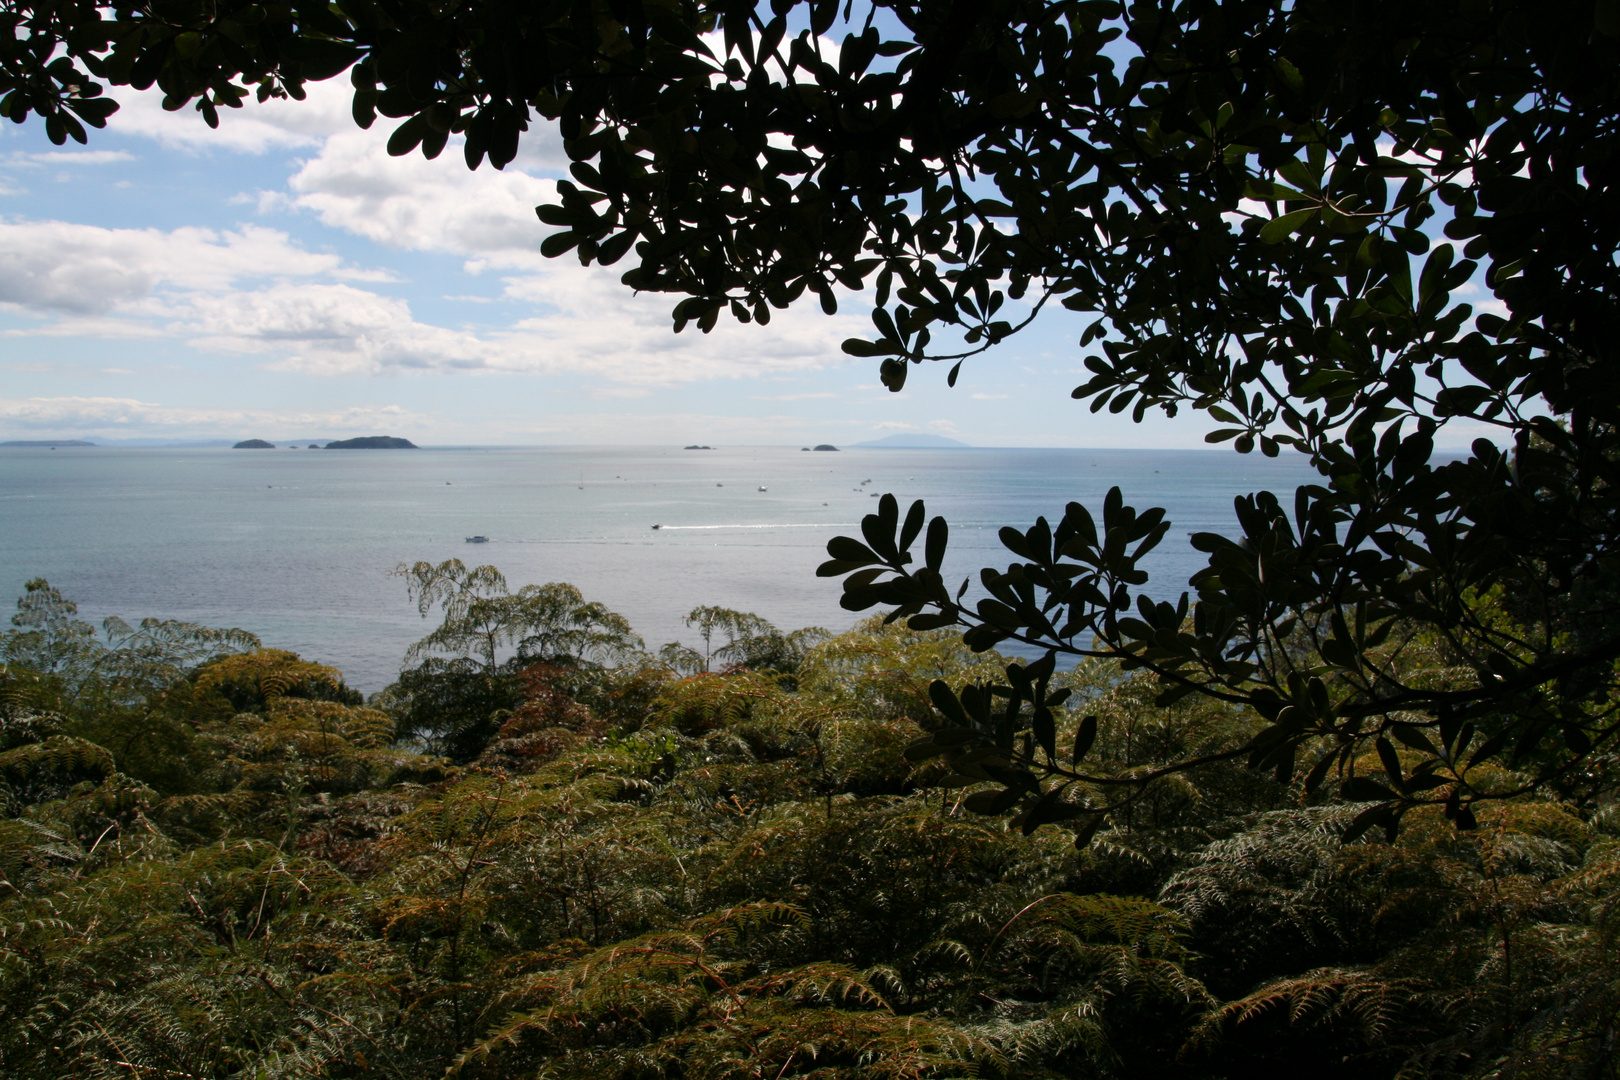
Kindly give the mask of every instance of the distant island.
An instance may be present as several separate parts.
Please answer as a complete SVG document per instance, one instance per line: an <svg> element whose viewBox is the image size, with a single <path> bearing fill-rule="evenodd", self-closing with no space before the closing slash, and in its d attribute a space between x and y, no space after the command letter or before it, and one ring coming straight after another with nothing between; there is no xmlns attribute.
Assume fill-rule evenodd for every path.
<svg viewBox="0 0 1620 1080"><path fill-rule="evenodd" d="M336 441L326 444L325 449L418 449L416 445L407 439L387 436L369 436Z"/></svg>
<svg viewBox="0 0 1620 1080"><path fill-rule="evenodd" d="M235 449L271 449L275 448L274 444L261 439L250 439L235 443L232 448Z"/></svg>
<svg viewBox="0 0 1620 1080"><path fill-rule="evenodd" d="M898 433L879 439L860 442L852 445L865 448L886 448L905 449L928 448L970 448L969 444L938 435Z"/></svg>
<svg viewBox="0 0 1620 1080"><path fill-rule="evenodd" d="M839 448L830 444L818 444L812 449L815 451L828 451L837 452ZM812 447L801 447L801 451L811 451Z"/></svg>
<svg viewBox="0 0 1620 1080"><path fill-rule="evenodd" d="M700 445L694 444L683 447L686 450L712 450L713 448L707 445Z"/></svg>
<svg viewBox="0 0 1620 1080"><path fill-rule="evenodd" d="M73 447L93 447L98 444L81 440L14 440L0 442L0 447L44 448Z"/></svg>

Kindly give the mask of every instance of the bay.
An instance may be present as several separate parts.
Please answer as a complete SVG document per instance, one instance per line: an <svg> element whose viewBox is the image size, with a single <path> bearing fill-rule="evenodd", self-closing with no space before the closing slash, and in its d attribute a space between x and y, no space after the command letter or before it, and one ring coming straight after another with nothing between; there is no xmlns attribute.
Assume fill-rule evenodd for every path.
<svg viewBox="0 0 1620 1080"><path fill-rule="evenodd" d="M353 686L370 693L393 681L406 647L430 630L390 571L401 563L454 558L499 566L512 586L564 580L627 617L652 648L693 634L680 620L694 605L711 604L754 612L787 629L810 625L845 630L858 616L839 608L839 582L814 577L830 536L858 533L860 518L876 509L878 493L893 492L904 507L918 497L952 524L948 581L1012 559L996 538L1001 525L1029 526L1039 514L1054 520L1076 499L1099 516L1107 489L1118 485L1132 506L1164 506L1174 526L1150 563L1150 596L1173 600L1204 560L1186 541L1190 532L1234 529L1233 497L1263 489L1286 493L1316 476L1298 456L1273 460L1221 451L971 449L802 451L792 446L695 450L655 447L490 448L354 451L94 448L0 448L0 591L0 598L18 595L28 578L45 577L79 603L83 618L158 616L251 630L270 645L339 667Z"/></svg>

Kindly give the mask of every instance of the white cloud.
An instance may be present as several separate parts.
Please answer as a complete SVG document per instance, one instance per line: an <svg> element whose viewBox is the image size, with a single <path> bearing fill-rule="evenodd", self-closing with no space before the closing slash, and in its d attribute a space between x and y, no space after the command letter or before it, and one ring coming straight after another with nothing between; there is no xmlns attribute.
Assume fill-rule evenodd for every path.
<svg viewBox="0 0 1620 1080"><path fill-rule="evenodd" d="M329 279L374 280L383 275L347 267L338 256L306 251L279 231L251 225L238 231L109 229L61 222L0 222L0 304L31 315L59 317L6 336L180 337L205 350L269 355L271 367L322 375L469 370L540 373L579 372L626 384L659 385L814 368L844 361L838 349L842 321L804 312L786 312L765 329L724 325L711 335L670 333L667 297L631 295L611 269L552 265L506 282L507 298L554 307L555 314L521 320L509 328L479 334L417 321L407 301ZM447 242L441 226L426 226L422 244Z"/></svg>
<svg viewBox="0 0 1620 1080"><path fill-rule="evenodd" d="M714 377L741 376L818 368L845 361L838 343L860 329L847 316L831 319L805 308L779 314L768 327L741 327L724 320L712 334L672 334L672 297L633 294L618 280L626 266L586 268L567 258L551 260L539 255L540 242L551 230L536 220L534 206L555 197L555 182L520 169L468 171L453 145L437 160L390 157L376 131L336 134L290 178L290 205L316 214L322 223L394 248L450 254L464 258L466 272L507 271L503 293L507 300L554 309L479 339L438 335L431 346L415 351L410 362L387 359L402 353L390 348L367 351L361 369L381 371L394 366L418 366L419 357L435 350L442 359L426 366L537 372L578 371L622 383L666 385ZM306 371L341 370L334 364L305 357L294 362Z"/></svg>
<svg viewBox="0 0 1620 1080"><path fill-rule="evenodd" d="M533 207L554 197L555 183L512 167L500 172L486 165L475 171L467 169L458 147L452 146L432 162L417 154L389 157L381 132L349 131L326 139L318 155L303 163L289 181L291 206L313 212L324 224L393 248L441 252L477 258L497 268L541 266L539 244L550 229L538 222Z"/></svg>
<svg viewBox="0 0 1620 1080"><path fill-rule="evenodd" d="M507 279L508 298L552 305L557 311L518 322L510 338L512 344L542 347L552 358L549 363L623 382L667 385L711 378L771 375L843 365L851 360L840 352L840 341L859 330L859 321L848 315L829 317L802 305L776 314L768 326L740 325L724 317L709 335L690 326L680 334L673 333L670 312L677 298L660 294L634 294L618 280L622 268L585 267L560 261L541 272Z"/></svg>
<svg viewBox="0 0 1620 1080"><path fill-rule="evenodd" d="M583 374L624 388L671 385L707 379L781 374L845 363L839 342L862 328L848 315L828 319L808 304L780 314L767 327L737 325L726 319L712 334L672 332L670 311L678 297L632 293L618 281L626 266L584 268L573 259L545 260L538 248L550 229L535 218L534 205L555 198L555 180L533 174L563 164L547 157L544 138L531 139L525 156L506 170L468 170L454 142L438 160L386 154L387 120L368 132L352 128L346 85L323 84L303 103L254 105L223 118L220 133L209 132L197 118L163 113L152 94L128 96L126 128L172 144L252 151L308 145L316 152L296 164L285 189L247 198L263 212L287 209L388 248L454 256L466 274L499 273L504 301L529 305L534 315L478 331L419 322L407 300L358 287L362 282L394 280L388 273L349 266L339 256L308 251L277 230L250 225L235 231L111 229L60 222L0 222L0 304L48 321L4 334L179 337L206 351L262 356L273 369L323 375L471 371Z"/></svg>
<svg viewBox="0 0 1620 1080"><path fill-rule="evenodd" d="M398 429L422 421L421 416L395 406L321 410L268 410L166 406L130 398L98 397L42 397L21 399L0 398L0 430L72 433L117 437L135 434L186 436L228 435L247 430L295 429L340 432Z"/></svg>
<svg viewBox="0 0 1620 1080"><path fill-rule="evenodd" d="M304 102L276 98L261 104L251 96L240 109L220 108L220 127L211 130L192 104L172 113L162 108L163 94L158 90L136 91L126 87L112 89L121 108L108 119L109 131L148 138L168 147L199 153L231 152L260 155L275 150L324 148L332 137L348 136L371 141L386 156L386 139L404 119L377 116L369 129L360 129L352 115L353 88L345 74L307 86ZM537 115L520 141L517 157L506 169L526 171L562 171L568 167L559 136ZM453 138L438 159L466 172L460 138ZM394 161L424 161L419 151ZM477 172L497 172L485 162Z"/></svg>
<svg viewBox="0 0 1620 1080"><path fill-rule="evenodd" d="M6 160L6 164L43 165L101 165L125 162L134 160L134 155L121 151L99 150L88 151L56 151L12 154Z"/></svg>
<svg viewBox="0 0 1620 1080"><path fill-rule="evenodd" d="M622 413L581 413L547 416L538 420L529 419L499 427L503 437L519 442L548 443L685 444L696 440L715 445L805 444L825 441L831 429L851 427L851 421L829 421L784 414L738 415L685 412Z"/></svg>
<svg viewBox="0 0 1620 1080"><path fill-rule="evenodd" d="M636 301L613 281L600 291L584 289L584 299L569 299L564 287L550 298L566 306L557 315L520 321L515 327L480 333L417 321L407 301L341 283L291 280L252 290L220 290L157 294L124 308L143 317L70 318L27 332L33 336L182 337L200 350L266 356L271 369L322 376L393 373L474 371L537 374L581 373L624 386L656 386L818 367L841 361L835 334L806 317L800 330L722 327L706 337L693 330L674 336L661 313L648 309L626 315L611 306L615 298L626 308Z"/></svg>
<svg viewBox="0 0 1620 1080"><path fill-rule="evenodd" d="M146 298L159 288L222 292L250 279L344 273L338 256L308 252L290 242L285 233L257 226L222 232L186 226L169 232L153 229L112 229L55 221L0 223L0 304L14 305L33 314L60 313L82 316L103 315Z"/></svg>
<svg viewBox="0 0 1620 1080"><path fill-rule="evenodd" d="M162 328L151 323L111 316L73 316L54 320L26 328L12 328L0 332L0 337L11 338L33 337L48 338L82 338L108 340L155 338L166 336ZM14 306L0 303L0 310Z"/></svg>
<svg viewBox="0 0 1620 1080"><path fill-rule="evenodd" d="M647 398L651 396L653 392L650 388L643 386L630 386L617 385L613 386L600 386L591 388L588 393L591 398L598 400Z"/></svg>
<svg viewBox="0 0 1620 1080"><path fill-rule="evenodd" d="M114 88L111 94L121 106L108 120L109 131L150 138L166 146L204 152L223 151L258 154L274 149L316 146L328 135L355 128L351 113L352 89L346 77L340 77L308 85L305 101L273 100L261 104L252 98L240 109L221 108L219 129L210 129L192 104L172 113L162 108L163 94L158 90L136 91L126 87Z"/></svg>
<svg viewBox="0 0 1620 1080"><path fill-rule="evenodd" d="M416 322L406 302L342 284L287 283L256 291L191 295L172 309L174 331L187 335L198 348L235 352L280 354L270 367L319 375L372 374L392 370L418 370L490 367L499 349L471 334Z"/></svg>

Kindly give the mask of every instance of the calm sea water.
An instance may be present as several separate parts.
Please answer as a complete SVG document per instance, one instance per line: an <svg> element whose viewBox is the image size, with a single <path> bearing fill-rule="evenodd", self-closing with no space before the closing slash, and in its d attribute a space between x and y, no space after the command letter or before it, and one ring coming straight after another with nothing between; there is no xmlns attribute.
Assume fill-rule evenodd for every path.
<svg viewBox="0 0 1620 1080"><path fill-rule="evenodd" d="M1175 525L1151 564L1153 596L1174 598L1203 561L1186 543L1189 532L1233 529L1233 496L1263 489L1285 492L1313 476L1298 457L1272 460L1220 451L966 450L848 450L832 453L762 446L713 450L576 448L367 451L0 448L0 604L38 575L63 589L89 618L158 616L251 630L266 642L342 668L351 684L369 693L392 681L406 647L429 630L389 570L403 562L456 558L499 566L512 585L566 580L628 618L651 647L687 636L680 617L697 604L713 604L754 612L787 629L813 624L844 630L855 618L838 607L839 583L813 576L830 536L853 533L884 491L906 504L918 497L953 525L948 578L1012 559L995 538L999 526L1060 517L1066 501L1081 500L1100 518L1102 498L1116 484L1137 507L1164 506ZM474 533L489 536L488 544L466 544Z"/></svg>

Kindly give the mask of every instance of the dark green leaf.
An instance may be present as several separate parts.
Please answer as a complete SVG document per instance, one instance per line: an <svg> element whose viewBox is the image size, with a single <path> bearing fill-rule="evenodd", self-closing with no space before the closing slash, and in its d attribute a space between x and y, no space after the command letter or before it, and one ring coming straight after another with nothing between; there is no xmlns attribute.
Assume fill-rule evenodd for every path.
<svg viewBox="0 0 1620 1080"><path fill-rule="evenodd" d="M1089 751L1095 740L1098 728L1098 717L1094 715L1088 715L1080 722L1076 734L1072 754L1072 762L1077 767Z"/></svg>

